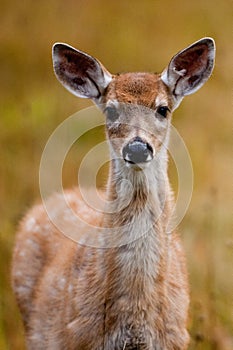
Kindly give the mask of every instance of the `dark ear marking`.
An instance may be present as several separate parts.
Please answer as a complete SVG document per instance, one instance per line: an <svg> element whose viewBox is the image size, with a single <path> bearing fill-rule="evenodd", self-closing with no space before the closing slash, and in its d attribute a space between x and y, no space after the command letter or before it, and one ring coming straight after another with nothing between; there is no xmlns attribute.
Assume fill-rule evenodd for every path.
<svg viewBox="0 0 233 350"><path fill-rule="evenodd" d="M161 76L162 81L169 87L175 97L179 96L180 97L194 93L196 91L207 81L211 74L214 66L215 50L215 44L213 38L203 38L185 49L179 52L172 58L168 66L164 71Z"/></svg>
<svg viewBox="0 0 233 350"><path fill-rule="evenodd" d="M77 96L85 98L90 98L95 100L95 101L99 99L110 82L112 78L111 74L102 66L100 62L91 56L81 51L75 49L67 44L58 43L53 46L53 63L55 74L60 82L71 92Z"/></svg>

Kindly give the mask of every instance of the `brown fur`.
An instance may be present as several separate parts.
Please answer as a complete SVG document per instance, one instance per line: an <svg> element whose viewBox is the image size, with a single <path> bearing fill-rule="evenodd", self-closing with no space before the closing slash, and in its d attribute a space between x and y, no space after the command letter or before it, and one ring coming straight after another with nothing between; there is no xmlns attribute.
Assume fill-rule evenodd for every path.
<svg viewBox="0 0 233 350"><path fill-rule="evenodd" d="M44 210L42 205L34 207L27 215L21 224L15 249L13 270L14 280L14 288L24 320L29 349L84 349L88 350L101 349L185 349L188 341L186 328L188 301L188 292L184 259L178 236L174 233L169 237L164 230L169 216L170 199L170 187L163 189L167 196L163 216L157 220L153 216L159 203L153 203L154 198L149 198L143 182L135 185L131 203L117 213L100 217L82 202L78 191L68 192L72 198L70 205L79 214L88 215L91 219L92 224L100 225L103 221L106 227L120 227L134 220L135 213L148 212L154 222L152 231L156 233L156 238L151 234L127 245L118 248L104 249L80 246L59 233L50 221ZM121 102L141 103L150 99L146 104L151 106L157 95L159 86L158 76L142 74L132 76L128 74L123 79L118 75L114 83L118 88L115 97ZM109 201L115 196L114 164L112 162L108 190ZM117 129L117 136L127 140L131 138L132 128L128 132L122 127ZM59 196L55 195L50 201L55 203L50 206L59 207ZM160 93L167 99L166 89L164 85ZM32 219L36 220L30 230L26 229ZM141 116L140 127L146 127L145 122ZM149 88L142 87L149 78ZM157 138L151 135L155 148ZM125 254L130 255L124 263ZM126 77L130 77L128 86ZM113 93L109 86L109 95ZM139 175L135 173L135 182ZM111 127L108 131L111 138Z"/></svg>
<svg viewBox="0 0 233 350"><path fill-rule="evenodd" d="M150 73L124 73L114 77L114 79L108 87L106 93L104 97L104 102L111 99L115 99L119 102L143 105L149 108L155 108L155 98L160 90L160 94L164 94L165 98L168 98L168 105L170 109L172 105L172 100L167 92L168 88L162 83L159 75Z"/></svg>
<svg viewBox="0 0 233 350"><path fill-rule="evenodd" d="M143 238L129 245L110 249L100 249L85 247L77 244L65 237L57 231L40 205L35 207L30 211L21 224L14 254L14 289L24 320L29 349L138 349L162 349L184 349L188 341L186 327L188 300L185 263L179 239L176 233L167 238L156 223L158 235L153 248L153 237ZM80 199L79 191L73 190L70 205L75 211L90 214L90 209L83 202L81 210L76 204ZM156 260L153 262L153 256L145 258L149 248L156 250ZM35 218L34 227L29 230L25 228L32 218ZM54 206L59 206L59 196L53 196ZM95 217L91 216L97 226L101 220L92 213ZM124 254L131 255L124 264ZM148 266L153 263L152 269L148 272ZM157 241L159 241L159 253L157 249ZM121 221L118 216L114 221ZM130 264L127 269L125 264ZM153 273L153 269L159 272Z"/></svg>
<svg viewBox="0 0 233 350"><path fill-rule="evenodd" d="M112 76L95 60L81 52L62 44L56 44L54 58L56 74L62 83L81 97L91 97L99 106L117 103L119 115L116 122L106 122L106 135L114 155L110 165L109 176L106 195L113 213L100 213L89 207L83 200L78 189L64 192L70 207L82 220L77 228L80 240L83 244L76 243L62 234L50 220L42 204L33 207L22 221L18 231L13 261L13 287L24 322L28 349L35 350L45 349L54 350L183 350L187 349L189 338L187 326L189 295L185 260L179 236L176 232L168 234L166 230L172 212L173 198L167 174L167 149L172 111L179 103L183 96L178 97L171 93L178 86L178 91L189 91L189 81L182 69L182 61L189 67L191 59L189 54L201 55L200 62L190 68L192 75L201 71L201 78L206 80L211 71L211 60L206 65L206 60L213 57L211 39L203 39L174 58L164 75L144 73L129 73ZM122 148L131 142L135 137L139 137L153 147L153 160L142 172L138 166L127 166L122 156ZM67 229L73 227L71 213L65 209L62 195L54 194L47 202L53 213ZM82 219L92 225L95 239L101 242L102 248L88 246L89 233ZM167 106L170 111L165 119L158 115L157 109L161 104ZM178 74L174 66L176 60L181 66ZM130 188L124 180L128 180L132 184ZM99 228L106 228L107 236ZM202 70L206 67L207 72L205 76ZM81 75L82 81L77 80ZM112 247L107 244L111 241Z"/></svg>

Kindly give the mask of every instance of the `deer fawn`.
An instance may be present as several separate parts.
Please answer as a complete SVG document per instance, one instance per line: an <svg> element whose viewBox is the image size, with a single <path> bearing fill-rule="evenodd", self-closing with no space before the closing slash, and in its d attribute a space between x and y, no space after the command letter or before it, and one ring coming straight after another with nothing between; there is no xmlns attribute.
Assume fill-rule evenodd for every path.
<svg viewBox="0 0 233 350"><path fill-rule="evenodd" d="M111 211L104 213L99 213L91 209L81 198L80 192L76 189L66 192L70 207L81 217L88 217L89 223L96 227L106 227L110 235L129 238L128 242L107 248L93 247L76 243L61 233L50 220L42 204L32 208L21 223L16 242L13 261L13 287L24 322L28 349L119 350L170 350L187 349L189 338L187 330L187 320L189 301L189 292L185 260L179 236L176 232L168 233L167 226L171 216L173 205L173 198L167 174L167 149L172 112L177 108L183 97L197 91L208 79L214 66L215 46L213 39L203 38L175 55L162 74L146 73L128 73L112 75L94 58L65 44L58 43L53 46L53 60L55 73L59 81L71 92L77 96L92 99L106 116L106 134L110 150L111 160L106 195ZM59 208L60 195L56 194L49 199L51 207ZM64 215L62 207L57 213L62 221ZM123 180L128 180L132 186L121 185Z"/></svg>

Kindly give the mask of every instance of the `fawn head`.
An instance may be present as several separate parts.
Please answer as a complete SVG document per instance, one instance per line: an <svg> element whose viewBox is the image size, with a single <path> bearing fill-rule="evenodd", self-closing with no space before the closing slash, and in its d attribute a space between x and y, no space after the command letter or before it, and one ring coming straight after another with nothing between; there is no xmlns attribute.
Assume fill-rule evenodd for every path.
<svg viewBox="0 0 233 350"><path fill-rule="evenodd" d="M75 49L67 44L57 43L53 46L53 61L55 73L58 79L70 92L79 97L92 99L106 115L106 129L113 157L120 159L126 166L135 168L138 164L144 166L150 164L159 152L163 145L167 145L172 112L177 108L184 96L194 93L205 83L211 74L214 64L215 46L213 39L209 38L203 38L178 53L173 57L165 70L161 74L147 73L126 73L115 75L110 74L98 60L83 52Z"/></svg>

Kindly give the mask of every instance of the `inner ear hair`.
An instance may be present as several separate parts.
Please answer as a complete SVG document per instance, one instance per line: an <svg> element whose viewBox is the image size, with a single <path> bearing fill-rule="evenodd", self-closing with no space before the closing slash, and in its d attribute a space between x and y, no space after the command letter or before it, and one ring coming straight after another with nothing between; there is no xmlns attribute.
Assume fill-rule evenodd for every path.
<svg viewBox="0 0 233 350"><path fill-rule="evenodd" d="M104 90L111 80L111 74L104 68L100 62L91 56L66 44L58 43L53 46L53 60L54 70L56 75L58 79L62 84L67 89L76 96L85 98L98 99L102 94Z"/></svg>
<svg viewBox="0 0 233 350"><path fill-rule="evenodd" d="M163 72L161 78L166 85L170 88L174 96L184 96L193 93L199 89L208 79L212 71L214 66L215 48L214 40L210 38L203 38L185 49L177 53L171 60L169 64L167 69Z"/></svg>

